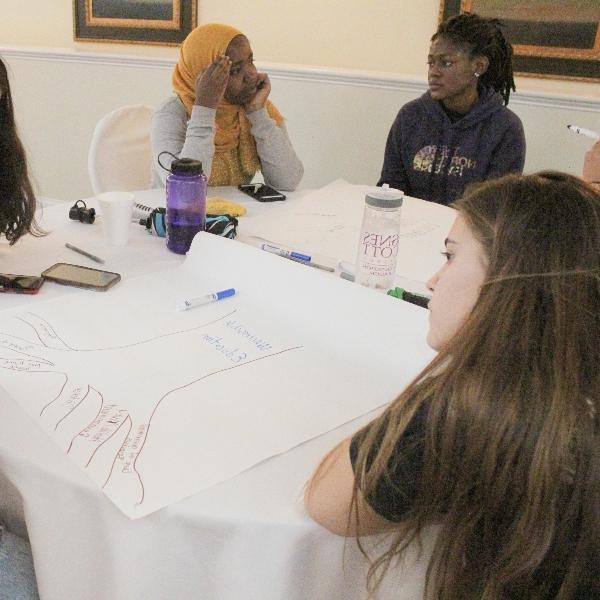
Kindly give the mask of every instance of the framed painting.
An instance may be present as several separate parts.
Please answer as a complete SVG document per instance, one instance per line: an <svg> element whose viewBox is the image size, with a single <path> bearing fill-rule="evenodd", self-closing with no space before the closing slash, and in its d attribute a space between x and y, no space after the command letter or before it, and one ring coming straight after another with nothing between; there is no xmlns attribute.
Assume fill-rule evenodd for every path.
<svg viewBox="0 0 600 600"><path fill-rule="evenodd" d="M504 31L514 50L514 70L519 75L571 79L600 82L600 2L587 0L441 0L440 21L463 12L473 12L482 16L498 18L504 24Z"/></svg>
<svg viewBox="0 0 600 600"><path fill-rule="evenodd" d="M73 0L74 18L74 40L82 41L136 43L170 45L178 45L196 25L196 12L197 0Z"/></svg>

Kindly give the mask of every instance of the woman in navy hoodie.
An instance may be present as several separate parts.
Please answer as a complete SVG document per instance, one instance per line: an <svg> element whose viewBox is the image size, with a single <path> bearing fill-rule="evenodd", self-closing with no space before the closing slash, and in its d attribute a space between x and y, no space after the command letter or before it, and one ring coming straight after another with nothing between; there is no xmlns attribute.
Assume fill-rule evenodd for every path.
<svg viewBox="0 0 600 600"><path fill-rule="evenodd" d="M522 173L525 157L525 140L521 120L506 106L511 90L515 90L512 66L512 48L501 31L499 21L467 13L450 18L442 23L433 37L428 58L428 91L419 98L404 105L397 115L388 136L383 167L378 186L386 183L412 196L448 205L460 197L467 184L490 179L509 173Z"/></svg>

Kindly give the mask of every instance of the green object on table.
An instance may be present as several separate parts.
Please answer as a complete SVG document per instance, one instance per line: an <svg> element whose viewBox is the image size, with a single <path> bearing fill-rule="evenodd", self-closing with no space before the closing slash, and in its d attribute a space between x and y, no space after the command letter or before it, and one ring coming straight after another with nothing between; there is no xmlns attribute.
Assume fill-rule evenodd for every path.
<svg viewBox="0 0 600 600"><path fill-rule="evenodd" d="M391 296L405 301L414 304L423 308L427 308L430 298L426 296L407 291L400 287L396 287L388 291L387 294Z"/></svg>
<svg viewBox="0 0 600 600"><path fill-rule="evenodd" d="M403 288L399 287L395 287L394 289L390 289L387 293L387 294L396 298L402 299L405 290Z"/></svg>

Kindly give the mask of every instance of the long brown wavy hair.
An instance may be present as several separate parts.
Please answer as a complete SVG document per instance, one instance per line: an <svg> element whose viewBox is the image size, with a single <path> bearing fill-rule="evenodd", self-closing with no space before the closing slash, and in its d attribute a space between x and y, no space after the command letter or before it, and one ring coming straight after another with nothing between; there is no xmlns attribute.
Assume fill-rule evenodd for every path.
<svg viewBox="0 0 600 600"><path fill-rule="evenodd" d="M25 151L18 136L14 116L13 105L7 70L0 58L0 231L12 245L23 235L27 233L38 235L43 233L35 221L36 199L29 177Z"/></svg>
<svg viewBox="0 0 600 600"><path fill-rule="evenodd" d="M399 554L429 526L438 526L424 596L435 600L600 599L600 195L580 179L561 173L545 172L527 176L511 175L469 188L455 206L486 251L488 263L487 277L471 315L438 355L381 416L364 429L365 435L355 466L354 510L359 489L366 498L375 491L377 481L393 472L394 451L409 421L421 406L428 410L424 435L424 461L414 505L394 531L389 551L372 559L367 585L372 593Z"/></svg>

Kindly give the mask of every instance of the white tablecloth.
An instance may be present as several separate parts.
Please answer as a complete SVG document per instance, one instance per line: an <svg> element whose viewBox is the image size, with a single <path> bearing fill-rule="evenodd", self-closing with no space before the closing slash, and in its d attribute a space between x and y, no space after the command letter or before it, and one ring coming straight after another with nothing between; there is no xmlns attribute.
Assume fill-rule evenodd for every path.
<svg viewBox="0 0 600 600"><path fill-rule="evenodd" d="M0 516L17 530L26 526L32 546L41 600L161 600L168 599L261 600L328 599L352 600L366 597L364 587L366 564L352 540L346 543L313 523L304 512L302 502L303 485L325 452L372 417L366 416L264 462L231 479L134 522L123 515L86 476L0 388ZM68 221L68 205L45 207L41 224L51 233L39 239L28 237L12 249L0 244L0 258L5 272L34 274L59 261L99 266L63 247L67 240L107 259L104 268L120 272L124 279L177 266L183 259L167 251L164 240L147 234L142 227L132 225L132 240L125 250L104 247L99 226ZM240 236L262 235L261 220L273 227L273 219L280 213L281 243L286 241L285 231L293 231L294 206L300 206L307 193L291 194L287 203L260 204L232 189L210 191L246 203L249 215L240 219ZM381 598L410 599L421 597L426 560L419 561L409 552L406 563L387 581ZM46 283L36 298L1 294L0 308L29 304L78 290ZM334 257L325 239L322 247L313 247L323 260L352 259L346 246ZM136 195L142 204L162 204L162 192L148 191ZM439 250L450 214L439 206ZM348 212L353 215L347 236L358 232L361 204ZM431 205L422 204L426 212L432 212ZM290 244L298 243L291 235Z"/></svg>

